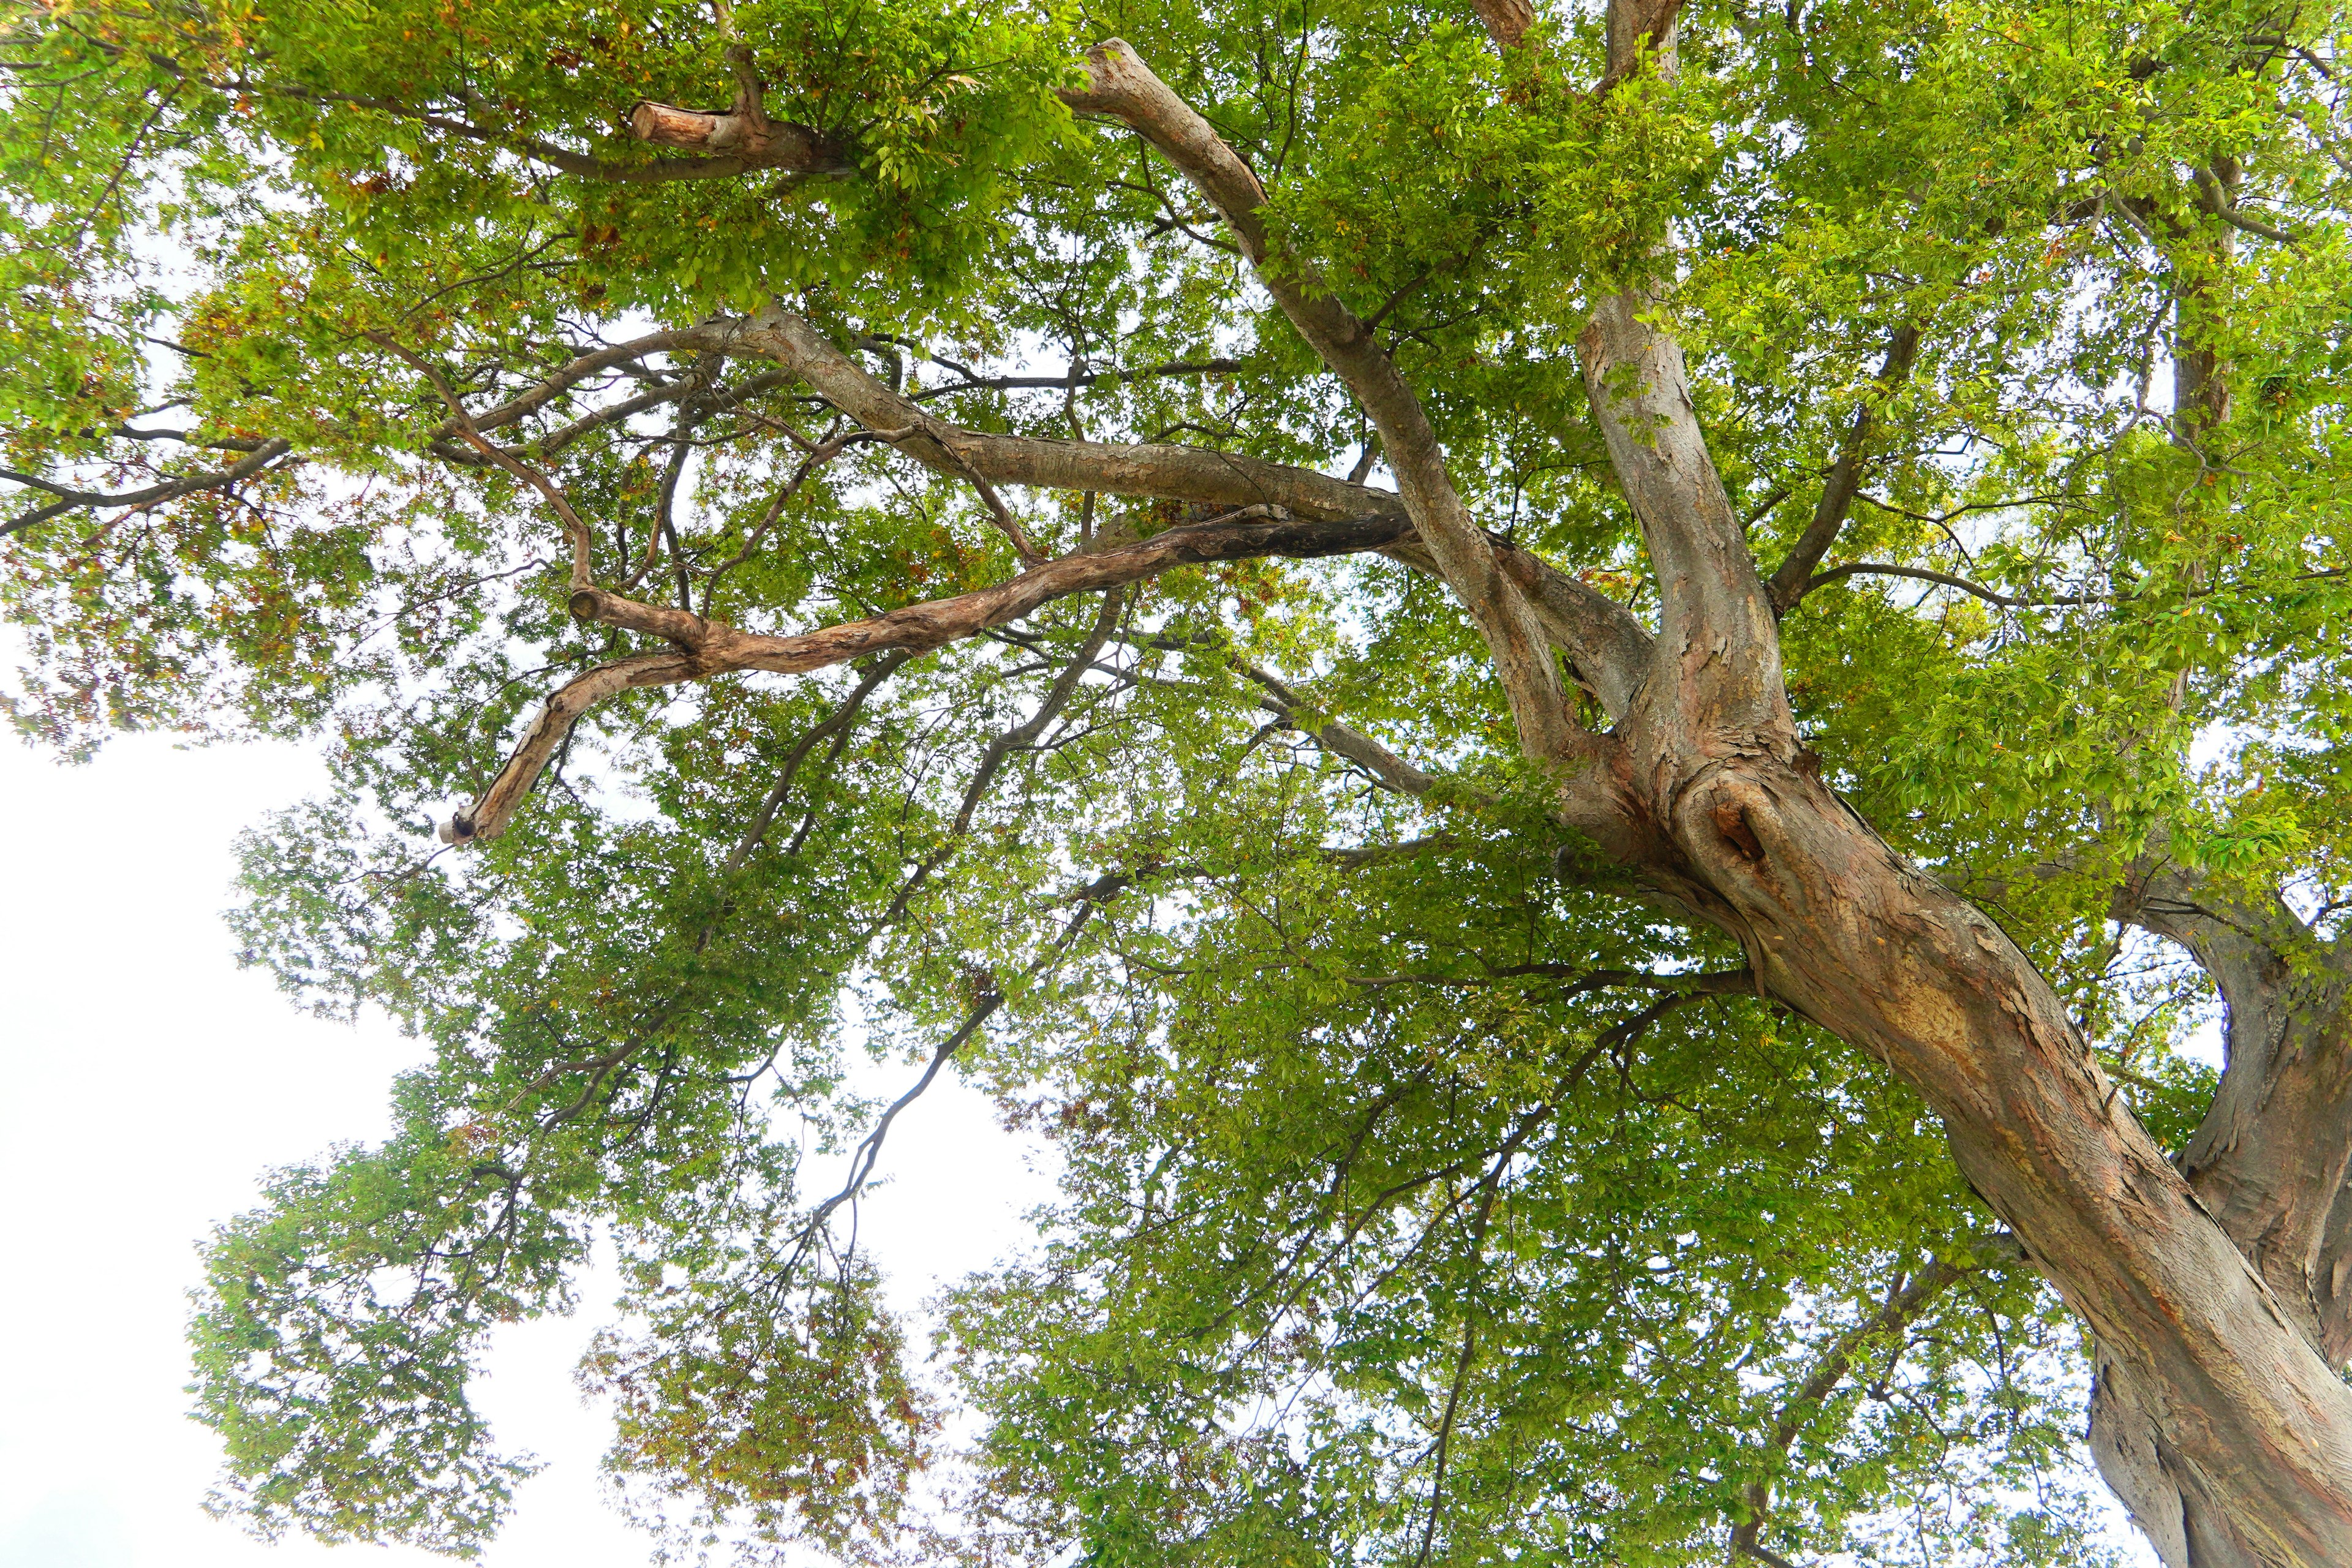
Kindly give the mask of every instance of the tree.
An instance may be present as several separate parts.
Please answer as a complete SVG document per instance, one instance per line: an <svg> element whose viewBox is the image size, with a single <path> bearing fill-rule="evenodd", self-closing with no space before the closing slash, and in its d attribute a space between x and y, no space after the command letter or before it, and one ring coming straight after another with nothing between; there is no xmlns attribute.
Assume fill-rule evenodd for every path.
<svg viewBox="0 0 2352 1568"><path fill-rule="evenodd" d="M616 1409L615 1474L677 1541L1147 1563L1811 1560L2088 1562L2074 1433L2168 1565L2352 1563L2352 954L2342 931L2347 178L2335 12L2138 0L1445 6L840 7L797 0L17 2L5 53L6 601L29 648L10 710L34 739L80 754L117 727L322 737L338 784L245 842L243 953L322 1010L382 1007L436 1048L398 1090L399 1133L273 1176L265 1206L219 1228L194 1320L197 1412L226 1445L221 1507L261 1526L473 1550L529 1466L493 1447L466 1381L498 1321L565 1308L592 1245L616 1247L629 1291L583 1374ZM899 1112L946 1069L979 1080L1062 1162L1039 1252L950 1293L936 1371L914 1359L853 1223ZM920 1066L887 1109L843 1089L845 1040ZM2189 1047L2210 998L2227 1020L2218 1075ZM846 1186L803 1180L808 1152L850 1155Z"/></svg>

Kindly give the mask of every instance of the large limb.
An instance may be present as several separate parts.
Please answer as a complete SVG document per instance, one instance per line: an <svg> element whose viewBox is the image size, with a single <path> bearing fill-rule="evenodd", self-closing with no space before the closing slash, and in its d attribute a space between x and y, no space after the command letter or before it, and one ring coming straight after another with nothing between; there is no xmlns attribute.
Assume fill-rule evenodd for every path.
<svg viewBox="0 0 2352 1568"><path fill-rule="evenodd" d="M2225 1066L2213 1102L2179 1162L2206 1209L2268 1285L2283 1314L2331 1367L2352 1356L2352 1212L2345 1183L2352 1153L2352 955L2317 937L2274 892L2228 889L2158 852L2136 867L2117 903L2116 915L2186 947L2214 982L2226 1008ZM2100 1469L2171 1568L2234 1568L2263 1560L2174 1457L2144 1379L2101 1349L2091 1410L2090 1443Z"/></svg>
<svg viewBox="0 0 2352 1568"><path fill-rule="evenodd" d="M445 839L459 843L502 834L530 788L583 714L597 702L625 689L679 683L746 669L802 674L875 653L929 651L1024 617L1057 598L1128 584L1183 565L1270 556L1309 558L1376 550L1397 540L1410 525L1395 514L1335 521L1304 521L1268 507L1226 520L1171 530L1125 547L1047 561L1001 584L805 633L786 635L751 633L672 607L646 604L591 587L572 594L570 606L576 616L665 639L675 651L641 654L588 671L556 691L482 796L442 829Z"/></svg>
<svg viewBox="0 0 2352 1568"><path fill-rule="evenodd" d="M1635 284L1602 299L1578 343L1583 377L1618 479L1642 530L1662 602L1651 697L1676 715L1671 731L1688 735L1702 747L1759 748L1786 755L1794 752L1794 727L1786 697L1772 607L1696 418L1681 346L1655 320L1663 306L1652 288ZM1676 0L1612 0L1607 16L1607 85L1645 68L1663 75L1675 70ZM1685 765L1702 765L1704 757L1688 753Z"/></svg>
<svg viewBox="0 0 2352 1568"><path fill-rule="evenodd" d="M2338 1211L2352 1158L2352 954L2317 936L2274 891L2234 890L2193 869L2153 858L2135 872L2123 904L2127 919L2185 947L2212 979L2226 1006L2225 1066L2212 1105L2180 1156L2191 1185L2317 1348L2336 1365L2352 1356L2352 1259L2342 1252Z"/></svg>
<svg viewBox="0 0 2352 1568"><path fill-rule="evenodd" d="M2210 1521L2202 1539L2244 1545L2234 1559L2209 1547L2194 1562L2322 1568L2352 1562L2352 1394L2114 1090L2048 983L1990 920L1894 853L1806 771L1765 758L1733 762L1648 799L1668 814L1675 843L1746 939L1769 994L1888 1063L1939 1115L1957 1163L2094 1333L2105 1387L2129 1397L2152 1462L2161 1467L2179 1517ZM2161 1547L2168 1541L2161 1519L2144 1521Z"/></svg>
<svg viewBox="0 0 2352 1568"><path fill-rule="evenodd" d="M1420 402L1370 329L1301 258L1277 252L1258 214L1266 197L1255 176L1210 124L1153 74L1127 42L1114 37L1087 51L1087 86L1062 94L1075 110L1114 116L1135 129L1217 207L1264 285L1302 337L1348 388L1376 430L1420 542L1481 630L1507 697L1524 748L1538 761L1562 764L1589 754L1586 738L1571 715L1565 686L1543 625L1521 586L1507 573L1451 480L1440 444Z"/></svg>
<svg viewBox="0 0 2352 1568"><path fill-rule="evenodd" d="M1397 494L1305 469L1202 447L1040 439L966 429L927 416L917 403L864 370L803 318L772 303L741 323L712 328L696 345L764 355L803 379L820 396L871 430L894 434L900 450L950 476L978 475L991 482L1171 500L1214 507L1279 506L1302 518L1334 521L1376 514L1405 515L1405 505ZM1625 712L1651 665L1651 636L1622 605L1494 535L1479 534L1498 572L1514 583L1542 636L1562 653L1612 720ZM1443 578L1440 562L1423 536L1403 536L1381 552Z"/></svg>

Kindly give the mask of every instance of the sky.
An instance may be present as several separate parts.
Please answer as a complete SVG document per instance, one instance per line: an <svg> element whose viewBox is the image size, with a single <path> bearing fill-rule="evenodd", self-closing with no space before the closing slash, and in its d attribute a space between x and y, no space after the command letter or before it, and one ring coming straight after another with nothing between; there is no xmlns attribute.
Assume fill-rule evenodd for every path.
<svg viewBox="0 0 2352 1568"><path fill-rule="evenodd" d="M125 737L87 766L65 767L0 736L0 1568L415 1568L448 1561L408 1549L259 1542L200 1510L216 1465L212 1435L186 1419L185 1293L198 1278L194 1245L212 1225L254 1205L265 1170L386 1133L391 1078L420 1053L380 1019L343 1025L301 1015L262 973L239 971L221 912L231 901L233 836L324 783L316 759L290 745L179 750L159 736ZM884 1264L901 1306L1034 1237L1022 1214L1051 1191L979 1097L945 1079L898 1120L882 1162L888 1183L862 1205L860 1236ZM479 1398L503 1445L536 1452L547 1468L521 1488L513 1521L483 1559L488 1568L644 1568L650 1545L604 1503L596 1468L608 1427L575 1392L570 1373L612 1292L590 1289L580 1314L501 1329ZM908 1069L886 1064L869 1087L893 1088Z"/></svg>

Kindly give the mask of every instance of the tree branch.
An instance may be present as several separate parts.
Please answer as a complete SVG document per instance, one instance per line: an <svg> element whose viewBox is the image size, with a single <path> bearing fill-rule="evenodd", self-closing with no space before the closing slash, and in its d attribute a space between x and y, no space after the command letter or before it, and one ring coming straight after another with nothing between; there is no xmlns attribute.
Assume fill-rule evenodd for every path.
<svg viewBox="0 0 2352 1568"><path fill-rule="evenodd" d="M749 668L800 674L870 654L897 650L922 653L1021 618L1047 603L1074 594L1116 587L1185 565L1269 556L1305 559L1371 551L1391 542L1410 525L1393 514L1329 523L1297 520L1274 508L1257 508L1213 522L1177 528L1118 549L1047 561L1004 584L802 634L751 634L678 608L643 603L593 588L574 592L570 605L575 616L664 638L678 650L625 658L581 676L556 692L488 791L442 829L445 841L460 843L496 837L505 829L535 779L583 714L607 697L641 686L673 684Z"/></svg>
<svg viewBox="0 0 2352 1568"><path fill-rule="evenodd" d="M571 584L575 593L589 589L592 584L593 535L563 493L544 472L499 448L482 436L446 382L430 363L383 331L369 331L364 336L408 363L426 378L450 411L462 438L496 466L536 489L557 516L572 544Z"/></svg>
<svg viewBox="0 0 2352 1568"><path fill-rule="evenodd" d="M1874 427L1876 409L1908 375L1920 341L1920 330L1907 323L1895 331L1877 376L1878 395L1862 403L1854 411L1844 443L1833 465L1809 524L1766 586L1776 615L1784 615L1811 585L1811 574L1838 535L1859 489L1864 456Z"/></svg>
<svg viewBox="0 0 2352 1568"><path fill-rule="evenodd" d="M1376 514L1403 515L1404 504L1397 494L1308 470L1204 447L1063 441L980 432L928 420L915 404L856 364L804 319L772 303L745 321L712 330L724 352L761 353L802 377L826 401L871 430L896 432L920 426L922 434L898 443L898 448L940 471L961 477L968 468L993 482L1181 500L1213 507L1277 506L1302 518L1338 521ZM1481 537L1500 570L1518 584L1542 633L1565 654L1612 718L1621 715L1646 676L1652 658L1650 635L1624 605L1493 534ZM1381 553L1445 581L1444 573L1423 540L1406 534Z"/></svg>
<svg viewBox="0 0 2352 1568"><path fill-rule="evenodd" d="M1641 527L1661 595L1660 636L1656 642L1654 698L1685 737L1742 735L1777 748L1794 748L1794 724L1787 704L1775 616L1695 413L1682 348L1656 321L1659 301L1648 285L1636 285L1601 300L1578 343L1585 386L1622 489ZM1608 9L1608 82L1645 68L1671 77L1675 60L1674 25L1679 0L1611 0Z"/></svg>
<svg viewBox="0 0 2352 1568"><path fill-rule="evenodd" d="M2225 1067L2210 1106L2178 1159L2208 1211L2239 1246L2315 1350L2336 1367L2352 1357L2352 1251L2347 1251L2343 1194L2352 1170L2352 952L2319 938L2273 889L2235 888L2176 860L2158 843L2132 868L2115 914L2184 947L2212 981L2226 1007Z"/></svg>
<svg viewBox="0 0 2352 1568"><path fill-rule="evenodd" d="M113 507L138 510L203 491L226 489L262 472L292 452L291 443L277 437L261 444L247 458L225 470L167 480L140 490L109 493L79 489L12 470L0 469L0 477L54 495L60 499L0 524L0 539L65 513L81 510Z"/></svg>
<svg viewBox="0 0 2352 1568"><path fill-rule="evenodd" d="M1544 629L1518 584L1504 572L1451 480L1438 440L1418 399L1370 331L1326 282L1296 258L1276 254L1257 213L1266 198L1257 178L1203 118L1160 80L1124 40L1112 38L1087 51L1087 86L1063 90L1064 100L1080 111L1112 115L1129 125L1190 180L1220 212L1260 279L1300 334L1347 386L1376 429L1419 539L1484 636L1514 714L1522 744L1538 760L1563 764L1583 754L1587 739L1571 716L1565 689Z"/></svg>
<svg viewBox="0 0 2352 1568"><path fill-rule="evenodd" d="M1961 1264L1937 1258L1893 1293L1877 1311L1839 1335L1816 1361L1811 1371L1781 1407L1769 1436L1774 1448L1783 1455L1844 1378L1853 1361L1865 1348L1905 1329L1949 1286L1971 1273L2003 1263L2021 1262L2025 1255L2014 1237L2003 1233L1979 1242L1971 1258ZM1769 1517L1772 1489L1769 1481L1756 1481L1746 1489L1748 1516L1734 1528L1730 1543L1737 1552L1769 1563L1780 1561L1759 1544L1759 1536Z"/></svg>
<svg viewBox="0 0 2352 1568"><path fill-rule="evenodd" d="M1962 591L1990 604L2008 608L2047 607L2095 604L2110 602L2105 595L2053 595L2032 597L2011 596L1955 575L1929 569L1879 563L1851 563L1811 576L1791 605L1814 590L1849 576L1859 574L1887 575L1933 583Z"/></svg>
<svg viewBox="0 0 2352 1568"><path fill-rule="evenodd" d="M1425 795L1439 782L1436 776L1421 770L1360 732L1322 716L1292 688L1256 666L1237 659L1234 668L1270 694L1260 706L1290 725L1312 736L1326 750L1360 766L1391 792L1414 796Z"/></svg>

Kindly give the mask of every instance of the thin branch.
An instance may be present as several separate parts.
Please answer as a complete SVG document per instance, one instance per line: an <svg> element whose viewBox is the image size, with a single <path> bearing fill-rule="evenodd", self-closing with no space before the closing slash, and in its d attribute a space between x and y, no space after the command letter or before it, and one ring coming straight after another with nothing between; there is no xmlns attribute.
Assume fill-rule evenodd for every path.
<svg viewBox="0 0 2352 1568"><path fill-rule="evenodd" d="M1895 576L1932 583L1962 591L1990 604L2008 608L2049 607L2116 602L2107 595L2056 595L2028 597L2011 596L1955 575L1928 569L1880 563L1853 563L1813 575L1797 598L1844 577L1862 574Z"/></svg>
<svg viewBox="0 0 2352 1568"><path fill-rule="evenodd" d="M136 510L203 491L226 489L257 475L292 452L291 443L282 438L273 438L261 444L251 455L226 470L168 480L140 490L114 493L82 490L13 470L0 469L0 477L58 497L57 501L24 513L0 526L1 539L65 513L81 510L117 507Z"/></svg>
<svg viewBox="0 0 2352 1568"><path fill-rule="evenodd" d="M731 878L743 865L771 828L808 754L819 742L850 725L870 694L915 656L903 650L877 660L832 715L808 730L790 752L777 780L722 865L721 878Z"/></svg>
<svg viewBox="0 0 2352 1568"><path fill-rule="evenodd" d="M1233 374L1245 368L1245 362L1229 358L1213 358L1205 360L1171 362L1129 370L1108 370L1081 374L971 376L957 384L923 387L906 395L912 401L919 402L968 392L1034 389L1085 389L1126 384L1149 378Z"/></svg>
<svg viewBox="0 0 2352 1568"><path fill-rule="evenodd" d="M1809 524L1766 586L1776 614L1782 614L1804 594L1813 572L1836 539L1859 491L1864 463L1876 421L1877 409L1908 376L1921 337L1918 327L1906 322L1894 332L1876 380L1877 393L1855 408L1844 442L1828 477Z"/></svg>
<svg viewBox="0 0 2352 1568"><path fill-rule="evenodd" d="M1822 1353L1776 1418L1769 1438L1777 1453L1784 1454L1843 1379L1856 1356L1869 1344L1900 1331L1948 1287L1970 1273L2023 1260L2025 1254L2014 1237L2000 1232L1978 1242L1969 1256L1958 1262L1937 1258L1889 1296L1880 1310L1839 1335ZM1771 1486L1759 1480L1747 1488L1748 1516L1733 1530L1731 1543L1737 1551L1768 1563L1778 1561L1757 1540L1769 1514Z"/></svg>
<svg viewBox="0 0 2352 1568"><path fill-rule="evenodd" d="M443 376L431 364L383 331L368 331L362 335L410 364L426 378L451 412L461 438L500 468L536 489L558 517L570 540L572 552L571 584L575 593L591 589L593 583L592 566L593 539L590 531L562 491L545 473L489 442L478 429Z"/></svg>

